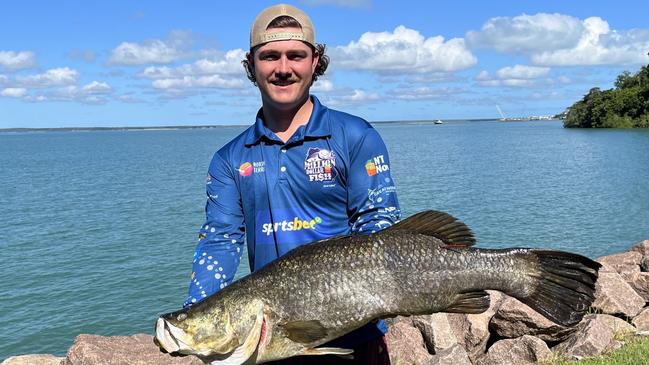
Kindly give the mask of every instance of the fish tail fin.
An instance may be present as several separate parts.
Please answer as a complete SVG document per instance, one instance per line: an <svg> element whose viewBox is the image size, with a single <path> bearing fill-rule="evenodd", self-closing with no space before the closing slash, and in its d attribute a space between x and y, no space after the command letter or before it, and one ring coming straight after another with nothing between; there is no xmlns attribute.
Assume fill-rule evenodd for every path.
<svg viewBox="0 0 649 365"><path fill-rule="evenodd" d="M584 256L560 251L538 250L533 249L529 252L538 258L538 271L531 274L538 283L533 291L524 297L516 297L521 301L549 319L563 326L572 326L580 322L586 311L592 304L595 298L595 285L598 275L598 270L602 265Z"/></svg>

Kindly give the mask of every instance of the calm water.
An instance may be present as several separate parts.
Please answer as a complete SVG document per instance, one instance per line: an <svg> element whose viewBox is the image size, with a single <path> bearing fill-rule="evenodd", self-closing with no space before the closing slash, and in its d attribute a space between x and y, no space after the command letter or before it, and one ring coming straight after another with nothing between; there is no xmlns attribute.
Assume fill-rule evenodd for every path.
<svg viewBox="0 0 649 365"><path fill-rule="evenodd" d="M62 356L78 333L108 335L126 335L152 331L157 314L180 308L185 295L198 228L203 220L204 178L209 160L216 149L242 131L243 127L204 130L67 132L0 134L0 261L0 360L20 353L51 353ZM642 239L649 239L649 132L645 130L566 130L557 122L459 122L440 125L378 125L391 154L391 168L405 215L429 208L451 212L473 227L481 247L525 246L559 248L595 257L624 250Z"/></svg>

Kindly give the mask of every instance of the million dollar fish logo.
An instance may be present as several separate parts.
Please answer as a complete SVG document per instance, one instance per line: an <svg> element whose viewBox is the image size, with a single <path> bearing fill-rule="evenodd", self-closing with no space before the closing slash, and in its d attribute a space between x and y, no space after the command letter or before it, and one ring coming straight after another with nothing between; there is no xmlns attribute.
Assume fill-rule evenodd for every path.
<svg viewBox="0 0 649 365"><path fill-rule="evenodd" d="M337 175L337 172L335 168L336 162L336 154L332 151L319 148L309 148L304 165L305 172L309 178L309 181L316 182L324 182L333 181Z"/></svg>

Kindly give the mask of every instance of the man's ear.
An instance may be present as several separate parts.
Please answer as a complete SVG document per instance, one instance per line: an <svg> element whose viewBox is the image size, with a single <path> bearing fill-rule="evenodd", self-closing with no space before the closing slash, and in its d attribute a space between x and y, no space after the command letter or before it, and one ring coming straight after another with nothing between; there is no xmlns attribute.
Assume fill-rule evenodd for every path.
<svg viewBox="0 0 649 365"><path fill-rule="evenodd" d="M312 73L314 73L319 61L320 55L318 51L314 50L313 52L312 69Z"/></svg>

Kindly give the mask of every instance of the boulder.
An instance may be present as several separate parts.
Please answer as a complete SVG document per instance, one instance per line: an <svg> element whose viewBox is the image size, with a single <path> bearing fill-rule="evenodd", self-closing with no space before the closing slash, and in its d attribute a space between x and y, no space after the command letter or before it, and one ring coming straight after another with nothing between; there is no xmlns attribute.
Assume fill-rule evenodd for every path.
<svg viewBox="0 0 649 365"><path fill-rule="evenodd" d="M483 365L519 365L534 364L546 360L552 353L544 341L534 336L525 335L515 339L506 339L498 341L490 347L486 355L478 360L476 364Z"/></svg>
<svg viewBox="0 0 649 365"><path fill-rule="evenodd" d="M434 354L444 349L449 348L458 343L457 339L449 319L449 314L445 313L434 313L436 314L417 316L412 317L412 325L419 330L423 337L423 340L429 353Z"/></svg>
<svg viewBox="0 0 649 365"><path fill-rule="evenodd" d="M0 365L60 365L65 358L63 357L57 357L53 355L49 354L32 354L30 355L23 355L10 357L4 360Z"/></svg>
<svg viewBox="0 0 649 365"><path fill-rule="evenodd" d="M624 274L624 278L627 282L637 294L645 300L645 302L649 302L649 272L636 272L625 275Z"/></svg>
<svg viewBox="0 0 649 365"><path fill-rule="evenodd" d="M633 246L631 250L637 252L641 253L643 257L641 260L640 265L641 269L646 272L649 271L649 240L644 240Z"/></svg>
<svg viewBox="0 0 649 365"><path fill-rule="evenodd" d="M413 317L413 324L421 331L429 353L436 354L457 344L463 345L471 361L475 361L475 359L485 353L490 334L489 329L489 324L490 320L502 302L505 295L497 291L489 291L490 295L490 306L488 310L482 313L478 314L437 313L432 315Z"/></svg>
<svg viewBox="0 0 649 365"><path fill-rule="evenodd" d="M412 322L408 317L390 325L386 338L390 358L392 365L410 365L415 364L419 365L429 363L431 356L427 349L421 332L417 328L413 327Z"/></svg>
<svg viewBox="0 0 649 365"><path fill-rule="evenodd" d="M649 331L649 308L645 308L641 313L632 320L633 325L637 328L638 331Z"/></svg>
<svg viewBox="0 0 649 365"><path fill-rule="evenodd" d="M426 365L472 365L468 355L464 347L459 344L454 345L441 351L440 352L432 356L431 360Z"/></svg>
<svg viewBox="0 0 649 365"><path fill-rule="evenodd" d="M546 318L528 306L514 298L508 297L503 302L491 320L490 327L493 331L501 337L508 338L517 338L526 335L531 335L546 341L559 341L567 337L575 328L561 326Z"/></svg>
<svg viewBox="0 0 649 365"><path fill-rule="evenodd" d="M596 315L598 319L602 321L616 336L624 336L637 333L637 328L633 325L622 319L609 315L604 314L600 314Z"/></svg>
<svg viewBox="0 0 649 365"><path fill-rule="evenodd" d="M76 337L75 341L68 351L67 356L61 365L146 365L154 364L165 365L204 365L204 363L196 357L192 356L176 357L163 352L154 344L152 335L138 334L131 336L115 336L109 337L83 334Z"/></svg>
<svg viewBox="0 0 649 365"><path fill-rule="evenodd" d="M631 286L625 281L619 273L613 272L610 266L604 265L603 270L599 270L599 276L596 285L595 301L592 306L605 314L622 315L629 317L633 317L639 313L644 306L645 300L635 292Z"/></svg>
<svg viewBox="0 0 649 365"><path fill-rule="evenodd" d="M635 251L630 251L601 257L596 259L596 261L613 269L617 272L623 275L637 272L641 272L640 265L643 257L642 253Z"/></svg>
<svg viewBox="0 0 649 365"><path fill-rule="evenodd" d="M595 315L589 315L584 318L577 331L567 339L551 349L569 358L578 358L589 356L596 356L610 349L614 346L614 334L604 322Z"/></svg>

